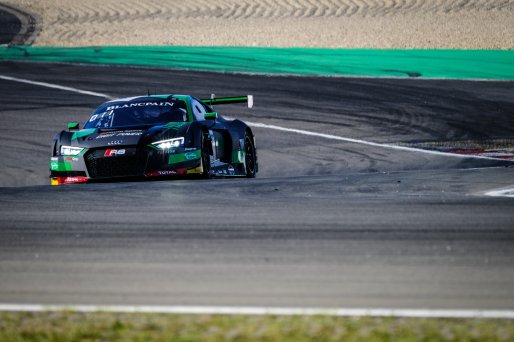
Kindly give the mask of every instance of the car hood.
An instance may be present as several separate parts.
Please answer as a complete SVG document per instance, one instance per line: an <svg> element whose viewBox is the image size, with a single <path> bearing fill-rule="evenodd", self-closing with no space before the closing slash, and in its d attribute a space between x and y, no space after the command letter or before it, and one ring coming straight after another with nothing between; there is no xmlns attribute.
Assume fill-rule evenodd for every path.
<svg viewBox="0 0 514 342"><path fill-rule="evenodd" d="M71 141L71 145L87 148L92 148L114 146L130 146L147 144L161 139L162 137L171 138L175 137L179 131L182 131L187 123L184 123L180 125L169 125L140 128L114 129L105 130L99 129L84 129L73 133L70 139Z"/></svg>

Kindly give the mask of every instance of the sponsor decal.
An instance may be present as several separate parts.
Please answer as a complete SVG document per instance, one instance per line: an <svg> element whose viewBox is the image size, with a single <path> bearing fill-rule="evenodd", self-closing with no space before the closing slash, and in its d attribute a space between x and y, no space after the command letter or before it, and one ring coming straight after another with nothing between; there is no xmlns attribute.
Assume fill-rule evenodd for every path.
<svg viewBox="0 0 514 342"><path fill-rule="evenodd" d="M115 145L119 145L123 144L123 140L114 140L109 142L106 144L110 146Z"/></svg>
<svg viewBox="0 0 514 342"><path fill-rule="evenodd" d="M97 139L110 138L115 136L115 134L113 133L109 133L103 134L103 133L99 135L95 138Z"/></svg>
<svg viewBox="0 0 514 342"><path fill-rule="evenodd" d="M108 132L102 133L95 138L97 139L113 138L122 137L135 136L139 136L143 134L143 131L135 130L130 130L132 131L114 132L116 133Z"/></svg>
<svg viewBox="0 0 514 342"><path fill-rule="evenodd" d="M51 157L50 160L53 161L58 161L58 157Z"/></svg>
<svg viewBox="0 0 514 342"><path fill-rule="evenodd" d="M174 170L165 170L163 171L157 171L159 175L174 175L178 173Z"/></svg>
<svg viewBox="0 0 514 342"><path fill-rule="evenodd" d="M107 107L106 111L109 111L122 108L140 107L151 106L172 107L174 106L174 103L168 102L142 102L138 103L132 103L128 104L111 106Z"/></svg>
<svg viewBox="0 0 514 342"><path fill-rule="evenodd" d="M78 161L78 158L74 157L66 157L65 160L68 161Z"/></svg>
<svg viewBox="0 0 514 342"><path fill-rule="evenodd" d="M118 149L120 150L114 149L109 149L104 153L104 157L110 157L123 155L127 152L126 151L125 149Z"/></svg>
<svg viewBox="0 0 514 342"><path fill-rule="evenodd" d="M75 177L65 177L63 182L68 184L71 183L78 183L85 182L89 179L87 177L79 176Z"/></svg>
<svg viewBox="0 0 514 342"><path fill-rule="evenodd" d="M230 175L234 175L235 174L235 170L233 166L231 165L229 165L228 168L228 172Z"/></svg>
<svg viewBox="0 0 514 342"><path fill-rule="evenodd" d="M58 163L54 162L51 162L50 166L51 170L58 170L59 166L58 167Z"/></svg>
<svg viewBox="0 0 514 342"><path fill-rule="evenodd" d="M200 151L183 153L176 153L175 154L176 150L169 150L171 151L166 151L167 155L169 155L168 164L173 164L185 162L198 160L200 157Z"/></svg>
<svg viewBox="0 0 514 342"><path fill-rule="evenodd" d="M187 169L185 168L181 168L179 169L167 170L163 170L153 171L146 174L148 177L167 176L179 175L183 175L187 173Z"/></svg>
<svg viewBox="0 0 514 342"><path fill-rule="evenodd" d="M105 112L101 114L96 114L92 115L88 121L91 122L96 121L98 119L104 119L102 118L106 117L110 120L114 113L113 111L108 111L110 112Z"/></svg>
<svg viewBox="0 0 514 342"><path fill-rule="evenodd" d="M187 153L185 153L185 157L188 161L189 160L197 159L198 157L197 153L191 152Z"/></svg>
<svg viewBox="0 0 514 342"><path fill-rule="evenodd" d="M117 137L128 136L137 136L142 135L142 131L138 131L134 132L132 131L128 131L130 132L120 132L116 134Z"/></svg>

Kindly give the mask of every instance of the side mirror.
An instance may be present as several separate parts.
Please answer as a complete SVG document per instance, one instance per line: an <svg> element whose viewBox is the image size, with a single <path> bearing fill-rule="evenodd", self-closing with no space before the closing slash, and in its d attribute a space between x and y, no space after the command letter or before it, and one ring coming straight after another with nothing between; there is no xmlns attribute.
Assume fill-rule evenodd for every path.
<svg viewBox="0 0 514 342"><path fill-rule="evenodd" d="M215 120L219 117L218 116L217 112L212 112L210 113L206 113L204 117L205 117L206 120Z"/></svg>
<svg viewBox="0 0 514 342"><path fill-rule="evenodd" d="M68 123L68 127L67 125L69 131L78 130L79 130L79 123L77 122L71 122L73 123Z"/></svg>

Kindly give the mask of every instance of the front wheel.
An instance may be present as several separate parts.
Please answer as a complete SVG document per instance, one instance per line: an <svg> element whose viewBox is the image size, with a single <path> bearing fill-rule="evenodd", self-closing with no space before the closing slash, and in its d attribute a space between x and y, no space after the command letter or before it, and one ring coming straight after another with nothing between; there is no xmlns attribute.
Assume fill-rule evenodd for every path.
<svg viewBox="0 0 514 342"><path fill-rule="evenodd" d="M201 149L201 159L202 167L203 171L202 172L201 177L206 179L211 178L211 173L210 152L211 148L210 145L211 143L208 134L204 134L202 138Z"/></svg>
<svg viewBox="0 0 514 342"><path fill-rule="evenodd" d="M251 138L247 133L245 136L245 144L244 142L245 150L245 161L246 177L250 178L254 178L256 175L256 152L255 147Z"/></svg>

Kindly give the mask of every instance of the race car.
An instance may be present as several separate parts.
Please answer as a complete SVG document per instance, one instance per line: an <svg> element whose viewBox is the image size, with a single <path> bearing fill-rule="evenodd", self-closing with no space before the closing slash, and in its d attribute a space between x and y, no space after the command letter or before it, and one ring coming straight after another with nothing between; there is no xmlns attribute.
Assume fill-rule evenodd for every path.
<svg viewBox="0 0 514 342"><path fill-rule="evenodd" d="M79 183L98 180L133 177L146 178L197 175L204 178L236 176L254 178L258 170L258 166L254 135L250 127L240 120L228 120L213 110L213 106L238 103L246 103L250 109L253 105L252 95L233 97L212 98L200 100L190 95L150 95L113 100L105 103L94 111L80 131L78 122L68 123L68 129L54 135L50 163L50 176L52 185Z"/></svg>

